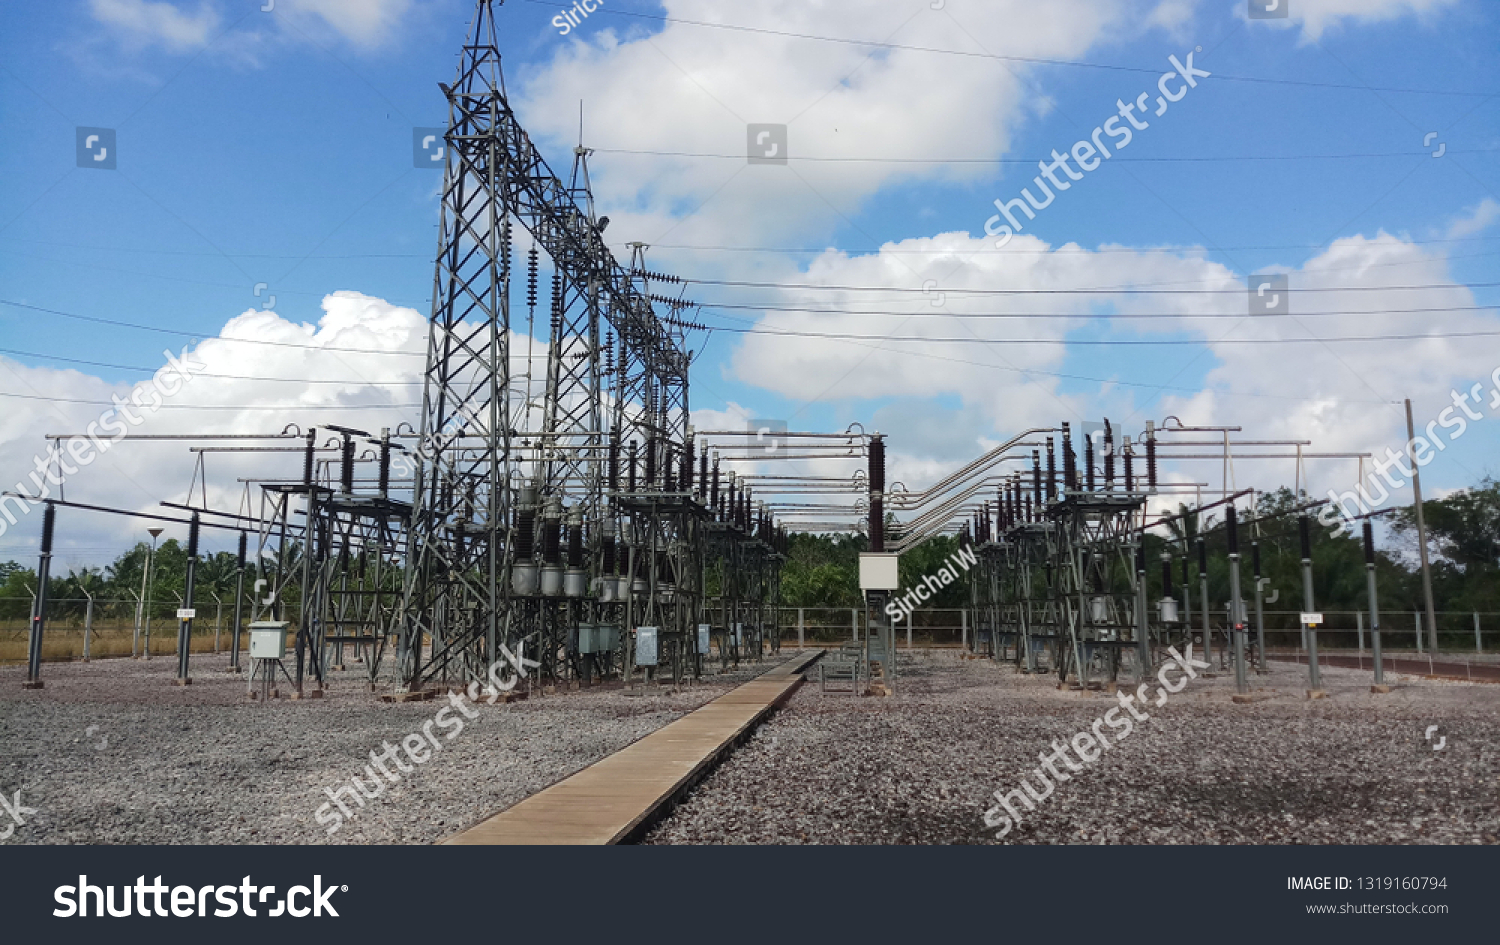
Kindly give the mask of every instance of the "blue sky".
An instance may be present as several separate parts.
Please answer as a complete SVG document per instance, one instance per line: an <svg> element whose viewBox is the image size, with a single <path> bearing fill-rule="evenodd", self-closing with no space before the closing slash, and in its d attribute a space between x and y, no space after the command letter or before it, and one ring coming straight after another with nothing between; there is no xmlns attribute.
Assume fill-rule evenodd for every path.
<svg viewBox="0 0 1500 945"><path fill-rule="evenodd" d="M1415 398L1419 425L1448 403L1450 388L1486 379L1500 363L1495 337L1442 335L1497 330L1500 209L1500 7L1480 0L1292 0L1289 20L1247 20L1244 0L1024 3L807 3L609 2L564 37L550 23L555 4L510 0L499 9L507 79L515 106L557 173L568 172L581 97L596 198L619 255L628 240L649 242L654 267L702 279L858 285L882 290L822 294L777 287L690 286L708 325L951 338L962 331L1047 344L894 343L877 354L857 341L714 333L694 376L693 403L710 425L740 416L789 418L794 427L829 429L857 420L889 431L899 471L921 481L1016 430L1070 418L1191 416L1352 452L1400 442L1398 398ZM439 173L412 167L412 128L444 123L443 95L473 7L469 0L281 0L262 12L263 1L13 0L0 9L0 282L3 301L160 329L116 327L0 304L0 391L41 399L6 399L0 441L28 461L0 469L8 489L50 433L98 414L76 403L142 380L173 351L274 300L272 335L324 318L324 299L338 291L428 313ZM1070 147L1142 92L1189 52L1211 73L1113 159L1074 184L1002 251L983 238L984 223L1038 173L1034 160ZM197 395L171 415L172 429L348 422L359 413L195 412L193 406L296 405L297 373L348 368L256 351L255 374L292 379ZM1295 320L1239 326L1246 276L1289 271L1293 285L1347 289L1293 297ZM1481 424L1427 473L1435 489L1463 487L1497 466L1496 435ZM964 289L1160 286L1214 287L1216 296L964 296ZM745 122L787 123L789 166L745 166ZM77 126L114 129L116 170L77 167ZM1281 343L1270 339L1415 333L1431 341ZM419 377L421 345L406 338L385 364ZM100 478L77 488L144 508L150 489L120 493ZM901 317L775 311L835 304L859 311L900 309ZM1177 318L1108 323L1090 316L1166 310ZM971 319L994 311L1067 313L1068 319ZM30 534L0 535L0 559L21 552ZM1424 311L1337 317L1360 306ZM1353 478L1354 467L1326 467L1329 485ZM357 379L386 381L382 368L360 366ZM1181 342L1175 345L1097 345L1098 340ZM374 425L416 413L385 407ZM1263 474L1266 486L1292 478L1279 467Z"/></svg>

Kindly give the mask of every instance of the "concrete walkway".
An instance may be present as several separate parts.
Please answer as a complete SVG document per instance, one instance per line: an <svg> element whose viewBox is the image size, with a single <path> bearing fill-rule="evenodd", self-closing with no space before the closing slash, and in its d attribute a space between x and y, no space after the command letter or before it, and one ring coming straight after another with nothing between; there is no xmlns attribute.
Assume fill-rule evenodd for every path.
<svg viewBox="0 0 1500 945"><path fill-rule="evenodd" d="M660 817L776 707L783 703L803 681L802 672L824 653L820 650L801 654L587 768L442 842L449 844L617 844L635 839Z"/></svg>

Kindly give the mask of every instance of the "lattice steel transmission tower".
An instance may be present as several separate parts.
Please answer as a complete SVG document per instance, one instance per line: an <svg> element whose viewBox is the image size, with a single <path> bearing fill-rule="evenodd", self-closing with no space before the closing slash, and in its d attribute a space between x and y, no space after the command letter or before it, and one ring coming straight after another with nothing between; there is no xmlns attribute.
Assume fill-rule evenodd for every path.
<svg viewBox="0 0 1500 945"><path fill-rule="evenodd" d="M449 104L444 185L404 601L398 680L413 689L440 672L483 680L488 667L522 644L540 660L542 676L563 676L579 654L579 633L589 620L623 618L614 536L625 535L620 550L630 561L629 536L611 492L622 443L644 440L649 468L664 467L688 452L688 356L672 317L658 318L653 302L677 311L691 303L651 295L651 283L682 281L645 270L644 247L636 246L628 272L615 260L601 237L608 220L596 218L588 178L588 149L577 145L569 184L554 174L519 123L506 97L493 0L479 0L453 86L441 86ZM533 366L513 371L512 318L513 245L518 227L526 237L526 305L532 325L541 302L548 341L542 390L533 391ZM539 299L539 281L550 283L549 299Z"/></svg>

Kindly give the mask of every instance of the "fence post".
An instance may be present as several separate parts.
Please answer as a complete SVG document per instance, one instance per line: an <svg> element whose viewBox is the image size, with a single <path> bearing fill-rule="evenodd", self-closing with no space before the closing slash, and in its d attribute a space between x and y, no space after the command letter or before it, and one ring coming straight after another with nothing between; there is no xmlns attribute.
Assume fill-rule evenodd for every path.
<svg viewBox="0 0 1500 945"><path fill-rule="evenodd" d="M913 613L908 611L907 618L907 630L906 639L908 651L913 648Z"/></svg>
<svg viewBox="0 0 1500 945"><path fill-rule="evenodd" d="M798 607L798 645L799 649L804 648L804 608Z"/></svg>
<svg viewBox="0 0 1500 945"><path fill-rule="evenodd" d="M1422 632L1422 624L1420 612L1414 610L1414 621L1416 644L1416 649L1418 654L1423 653Z"/></svg>
<svg viewBox="0 0 1500 945"><path fill-rule="evenodd" d="M1480 616L1477 610L1473 613L1475 637L1476 653L1482 653L1482 646Z"/></svg>
<svg viewBox="0 0 1500 945"><path fill-rule="evenodd" d="M1357 633L1357 642L1358 654L1361 660L1364 652L1364 642L1363 611L1356 611ZM1359 667L1362 668L1362 662Z"/></svg>
<svg viewBox="0 0 1500 945"><path fill-rule="evenodd" d="M93 595L88 591L83 592L89 600L89 609L84 610L84 664L90 659L89 643L93 636ZM84 589L81 584L79 589ZM1478 612L1475 617L1478 618Z"/></svg>
<svg viewBox="0 0 1500 945"><path fill-rule="evenodd" d="M961 618L961 649L967 649L967 609L960 610Z"/></svg>
<svg viewBox="0 0 1500 945"><path fill-rule="evenodd" d="M859 640L859 633L858 610L855 608L851 608L851 621L853 632L853 639L856 644Z"/></svg>

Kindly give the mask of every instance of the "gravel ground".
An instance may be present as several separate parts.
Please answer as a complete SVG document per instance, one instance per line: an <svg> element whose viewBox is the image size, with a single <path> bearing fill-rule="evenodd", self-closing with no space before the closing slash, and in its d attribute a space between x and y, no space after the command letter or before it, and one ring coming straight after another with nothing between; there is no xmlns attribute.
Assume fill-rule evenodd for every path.
<svg viewBox="0 0 1500 945"><path fill-rule="evenodd" d="M314 817L326 794L364 772L370 753L419 731L447 702L381 703L366 690L361 666L336 674L324 700L252 702L244 700L245 677L227 675L228 654L194 657L193 686L174 687L175 658L140 661L120 659L43 666L44 690L23 691L24 667L0 667L0 791L33 809L8 843L224 844L229 843L427 843L445 838L629 744L770 667L775 660L728 675L706 675L697 686L583 690L470 709L481 713L450 741L436 728L444 747L361 809L351 803L356 815L330 838Z"/></svg>
<svg viewBox="0 0 1500 945"><path fill-rule="evenodd" d="M1326 700L1308 701L1299 668L1273 662L1270 675L1252 678L1260 703L1235 706L1233 675L1193 680L1113 748L1046 797L1001 843L1496 843L1500 833L1500 685L1444 682L1387 674L1391 694L1370 694L1370 671L1323 669ZM995 791L1016 789L1052 740L1069 740L1118 703L1112 694L1058 691L1053 677L1019 676L1009 665L963 660L955 652L919 651L903 663L895 697L871 699L821 692L813 679L647 837L648 843L995 843L982 821ZM1429 725L1440 726L1431 743L1424 736Z"/></svg>

